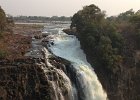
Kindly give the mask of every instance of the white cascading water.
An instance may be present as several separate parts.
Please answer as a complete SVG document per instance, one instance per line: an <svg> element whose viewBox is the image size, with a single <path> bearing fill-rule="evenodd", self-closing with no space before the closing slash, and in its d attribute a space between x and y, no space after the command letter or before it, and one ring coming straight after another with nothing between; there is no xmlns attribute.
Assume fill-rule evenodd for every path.
<svg viewBox="0 0 140 100"><path fill-rule="evenodd" d="M87 62L86 57L86 56L80 46L80 43L76 37L72 35L68 35L64 33L61 30L58 32L59 34L50 35L50 37L54 44L49 47L50 50L56 55L70 61L74 68L75 68L76 72L76 76L75 76L80 83L80 87L84 92L85 97L84 100L107 100L107 96L103 89L101 84L98 79L93 69L89 63Z"/></svg>

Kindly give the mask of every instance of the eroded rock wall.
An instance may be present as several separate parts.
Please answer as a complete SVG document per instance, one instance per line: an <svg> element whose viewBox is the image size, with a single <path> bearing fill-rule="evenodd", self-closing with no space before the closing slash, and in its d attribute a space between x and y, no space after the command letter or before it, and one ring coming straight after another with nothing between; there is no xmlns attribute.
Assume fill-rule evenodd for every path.
<svg viewBox="0 0 140 100"><path fill-rule="evenodd" d="M48 61L54 65L50 66L46 65L45 60L46 59L34 58L18 59L12 62L7 60L4 60L0 62L0 74L1 72L0 79L0 100L70 100L71 83L70 82L66 75L64 74L65 68L65 64L62 64L61 61L63 61L58 59L60 58L54 58L56 57L49 59L50 60Z"/></svg>

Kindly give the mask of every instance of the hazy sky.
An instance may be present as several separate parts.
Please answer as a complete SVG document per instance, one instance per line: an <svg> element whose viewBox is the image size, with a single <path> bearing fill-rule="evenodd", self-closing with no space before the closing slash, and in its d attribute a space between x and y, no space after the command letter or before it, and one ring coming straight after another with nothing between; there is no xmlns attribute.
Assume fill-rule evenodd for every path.
<svg viewBox="0 0 140 100"><path fill-rule="evenodd" d="M108 13L105 13L110 16L111 15L116 15L120 13L130 9L133 8L136 12L139 8L140 10L140 0L0 0L0 5L5 11L5 12L14 16L18 15L37 16L55 16L53 15L62 16L71 16L79 10L82 9L83 6L91 4L95 4L96 5L103 10L104 10Z"/></svg>

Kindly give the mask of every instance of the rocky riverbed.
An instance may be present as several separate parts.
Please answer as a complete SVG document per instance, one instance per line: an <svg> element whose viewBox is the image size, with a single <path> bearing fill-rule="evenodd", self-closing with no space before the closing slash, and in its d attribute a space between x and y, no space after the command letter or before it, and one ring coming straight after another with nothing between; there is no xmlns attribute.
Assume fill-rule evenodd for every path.
<svg viewBox="0 0 140 100"><path fill-rule="evenodd" d="M71 83L67 75L66 76L67 72L66 70L68 66L70 66L69 62L50 53L46 48L42 46L42 42L40 42L44 39L35 39L31 40L31 35L29 35L28 34L28 30L24 31L24 33L20 32L26 28L20 26L20 30L18 25L18 30L14 30L18 33L14 34L17 38L17 39L13 37L13 41L10 40L9 47L13 44L15 45L14 49L10 51L12 51L12 52L16 50L18 55L19 53L23 54L19 57L16 53L10 57L9 56L11 55L4 57L6 58L1 58L0 63L0 74L1 72L0 79L0 100L68 100L72 99L72 90ZM28 37L30 41L26 46L29 48L25 48L24 52L22 53L21 49L15 48L16 46L20 46L20 42L22 44L21 42L17 41L17 40L21 39L21 41L26 40ZM34 38L34 35L38 36L38 33L40 36L40 33L37 32L39 31L35 31L32 35L32 38ZM24 39L20 38L22 37L26 38ZM15 44L15 40L17 44Z"/></svg>
<svg viewBox="0 0 140 100"><path fill-rule="evenodd" d="M34 58L18 59L14 60L16 61L11 61L5 60L1 61L0 68L0 74L1 72L0 79L0 99L3 100L69 100L68 98L70 97L71 85L70 81L64 73L65 71L66 73L65 67L70 65L69 64L69 63L65 61L60 58L56 57L51 57L48 62L46 63L46 58ZM46 64L48 63L50 63L50 65Z"/></svg>

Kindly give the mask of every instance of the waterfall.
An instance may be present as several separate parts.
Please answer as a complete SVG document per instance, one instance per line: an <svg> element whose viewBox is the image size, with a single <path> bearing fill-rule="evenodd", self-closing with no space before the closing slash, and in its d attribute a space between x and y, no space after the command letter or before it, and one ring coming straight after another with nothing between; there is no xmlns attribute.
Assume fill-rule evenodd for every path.
<svg viewBox="0 0 140 100"><path fill-rule="evenodd" d="M49 48L52 52L53 53L57 56L61 57L71 62L71 68L73 68L75 72L76 85L78 93L80 100L107 100L107 96L103 89L101 84L98 79L97 76L94 71L90 64L87 62L86 57L86 56L80 46L80 42L79 41L76 37L72 35L68 35L62 32L62 31L58 31L59 34L50 35L50 41L54 41L53 42Z"/></svg>

